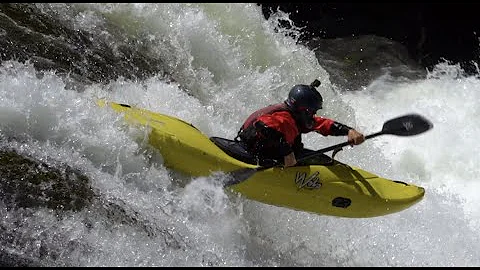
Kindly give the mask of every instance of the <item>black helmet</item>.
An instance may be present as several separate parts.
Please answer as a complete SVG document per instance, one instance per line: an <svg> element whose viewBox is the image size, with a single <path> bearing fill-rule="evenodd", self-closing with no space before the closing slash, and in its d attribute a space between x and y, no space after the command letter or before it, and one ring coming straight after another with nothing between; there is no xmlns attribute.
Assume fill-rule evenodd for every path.
<svg viewBox="0 0 480 270"><path fill-rule="evenodd" d="M295 85L290 91L288 97L285 101L286 104L293 113L293 114L301 126L308 129L311 129L314 123L313 116L317 110L322 109L323 103L323 99L320 93L314 88L320 85L320 81L316 80L310 85L306 85L302 84Z"/></svg>
<svg viewBox="0 0 480 270"><path fill-rule="evenodd" d="M307 85L301 84L295 85L290 91L287 99L285 102L289 108L295 111L300 111L307 110L315 112L319 109L322 109L323 103L323 99L320 93L316 90L315 86L318 86L318 80L315 80L311 85Z"/></svg>

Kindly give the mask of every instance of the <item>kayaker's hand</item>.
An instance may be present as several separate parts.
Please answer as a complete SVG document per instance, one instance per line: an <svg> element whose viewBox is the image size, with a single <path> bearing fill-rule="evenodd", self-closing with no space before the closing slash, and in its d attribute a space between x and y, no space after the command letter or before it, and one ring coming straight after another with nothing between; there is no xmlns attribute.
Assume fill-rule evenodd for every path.
<svg viewBox="0 0 480 270"><path fill-rule="evenodd" d="M284 157L284 167L288 167L293 166L297 163L294 152L290 153L289 155L285 156Z"/></svg>
<svg viewBox="0 0 480 270"><path fill-rule="evenodd" d="M354 145L358 145L364 142L365 139L363 134L361 133L360 133L354 129L350 129L348 132L348 141L352 146Z"/></svg>

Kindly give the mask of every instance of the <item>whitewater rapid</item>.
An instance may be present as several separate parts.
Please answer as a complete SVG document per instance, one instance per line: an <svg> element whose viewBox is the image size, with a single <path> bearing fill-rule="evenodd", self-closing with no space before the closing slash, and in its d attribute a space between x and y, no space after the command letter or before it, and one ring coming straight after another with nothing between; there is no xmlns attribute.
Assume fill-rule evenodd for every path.
<svg viewBox="0 0 480 270"><path fill-rule="evenodd" d="M119 31L144 41L150 52L164 59L176 81L166 81L159 75L138 82L120 78L109 83L84 85L84 91L69 90L62 78L53 71L38 75L31 63L5 62L0 66L0 145L54 166L65 163L92 179L92 187L103 199L100 204L58 217L50 209L20 210L1 209L3 229L17 232L17 239L3 248L14 254L34 259L42 265L97 266L479 266L480 262L479 185L479 148L475 136L478 132L480 80L478 76L465 76L457 65L441 63L423 79L415 80L384 75L360 91L345 92L330 82L328 73L316 60L314 52L296 42L299 29L283 29L278 21L289 21L288 15L280 12L265 21L259 6L252 4L49 4L44 8L80 29L115 39L114 31ZM191 123L207 135L233 138L244 119L253 111L263 106L283 100L292 84L312 82L316 77L323 82L319 89L325 100L323 115L357 128L366 135L380 130L385 121L406 113L420 113L434 123L434 129L414 137L381 136L340 152L335 158L388 178L409 182L427 188L424 200L405 211L382 217L363 219L354 219L320 216L254 202L228 194L209 177L191 179L164 168L162 157L146 144L145 131L126 126L119 115L97 105L96 100L103 98L175 116ZM106 202L115 202L127 213L133 213L152 232L148 234L138 226L115 222L115 218L99 214ZM304 145L314 150L338 143L345 139L307 134ZM57 258L43 254L41 247L59 251Z"/></svg>

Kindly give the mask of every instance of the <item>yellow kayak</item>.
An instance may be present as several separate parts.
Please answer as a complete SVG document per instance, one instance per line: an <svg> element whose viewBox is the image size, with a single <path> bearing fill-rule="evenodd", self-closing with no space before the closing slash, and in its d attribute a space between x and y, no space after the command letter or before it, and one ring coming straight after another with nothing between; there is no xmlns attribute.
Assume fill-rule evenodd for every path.
<svg viewBox="0 0 480 270"><path fill-rule="evenodd" d="M362 218L381 216L401 211L410 207L420 201L424 197L425 189L415 185L383 178L359 168L345 164L324 155L319 162L313 161L287 168L273 167L253 173L245 179L225 187L233 192L237 192L249 199L272 205L324 215L343 217ZM111 102L99 101L99 105L103 106L107 105L115 111L123 114L128 123L149 127L149 143L161 153L166 167L193 176L208 176L215 172L235 173L242 170L253 171L259 167L243 158L239 145L235 141L217 137L208 137L191 124L174 117L123 104Z"/></svg>

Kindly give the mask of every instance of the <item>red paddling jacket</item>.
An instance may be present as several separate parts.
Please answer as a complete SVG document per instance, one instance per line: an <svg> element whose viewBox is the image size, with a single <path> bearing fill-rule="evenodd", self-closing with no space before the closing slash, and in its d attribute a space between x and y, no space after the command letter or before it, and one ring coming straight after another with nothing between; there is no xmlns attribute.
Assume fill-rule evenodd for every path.
<svg viewBox="0 0 480 270"><path fill-rule="evenodd" d="M289 154L293 151L297 154L303 149L303 144L301 141L301 134L314 131L325 136L331 135L336 136L346 135L351 128L335 121L324 117L314 116L314 123L311 130L301 125L295 115L287 106L285 102L271 105L256 111L249 116L241 128L236 139L239 139L246 144L247 150L259 158L269 158L283 161L283 157Z"/></svg>

